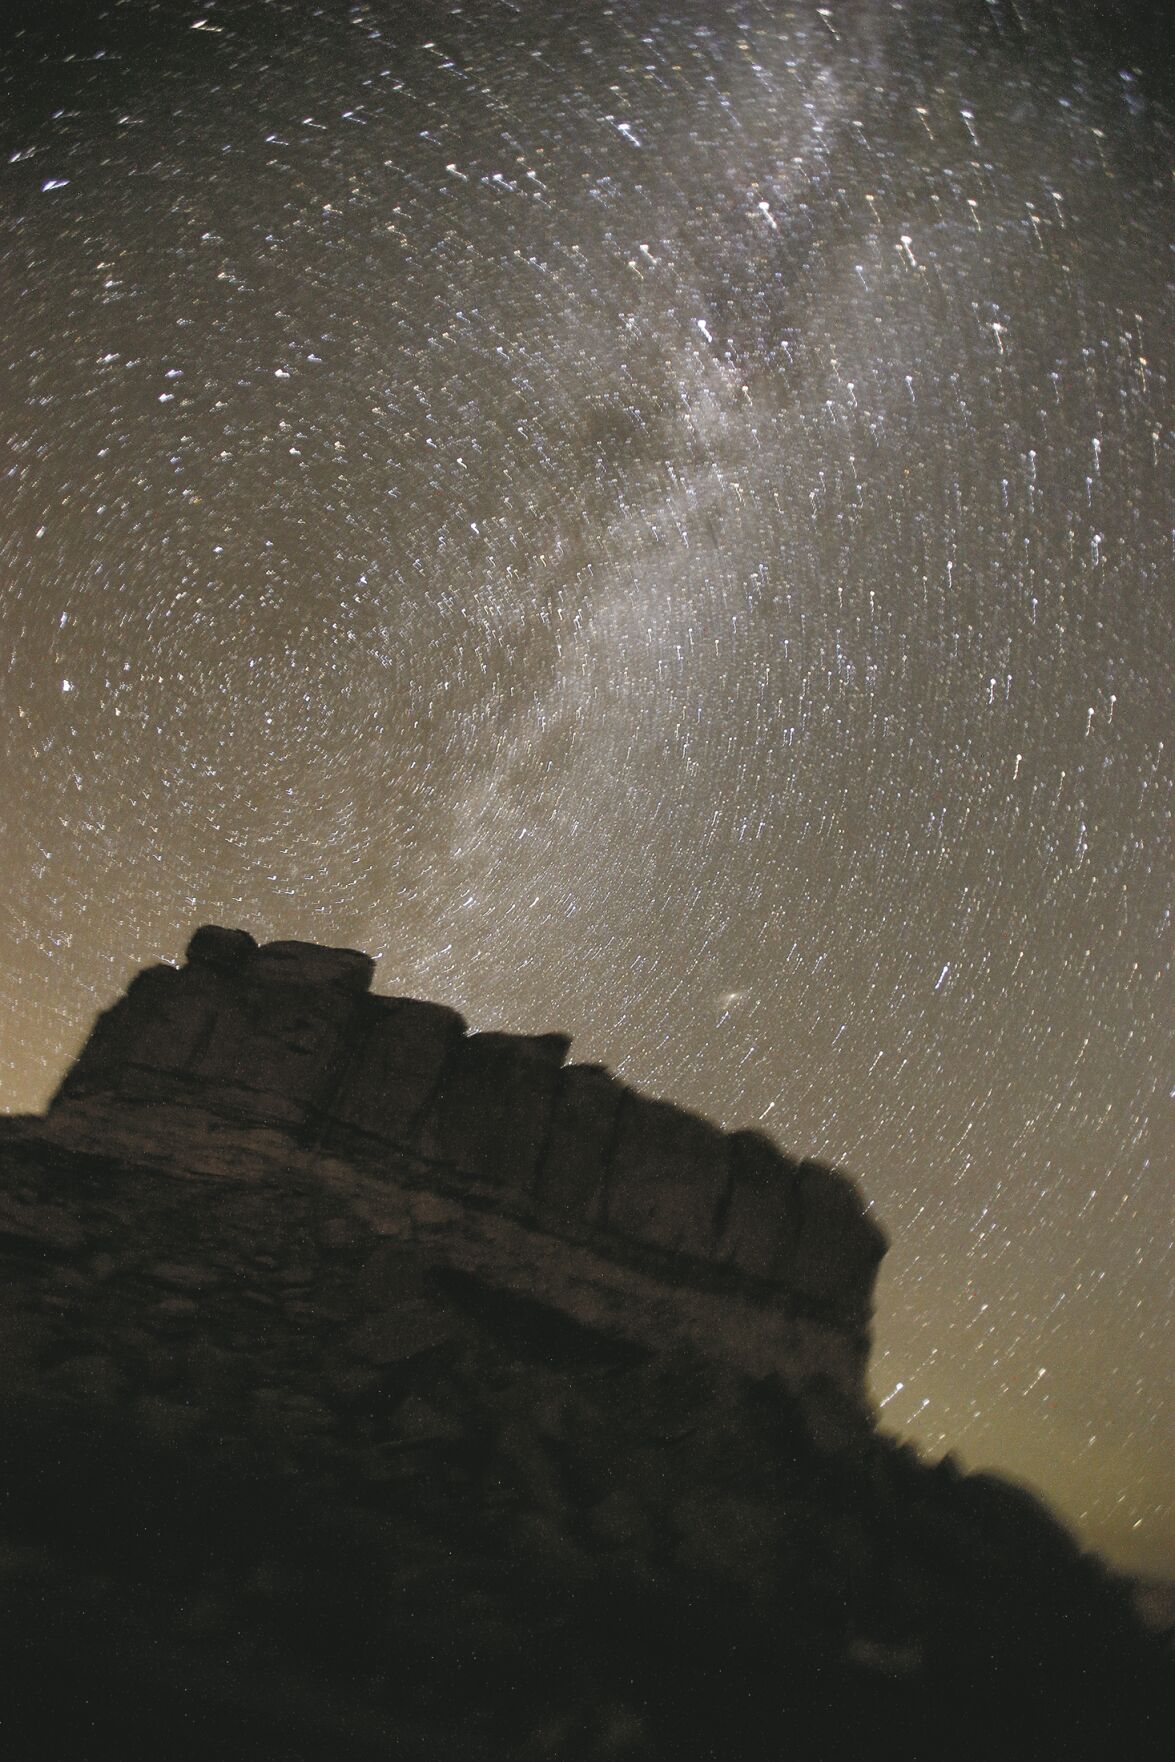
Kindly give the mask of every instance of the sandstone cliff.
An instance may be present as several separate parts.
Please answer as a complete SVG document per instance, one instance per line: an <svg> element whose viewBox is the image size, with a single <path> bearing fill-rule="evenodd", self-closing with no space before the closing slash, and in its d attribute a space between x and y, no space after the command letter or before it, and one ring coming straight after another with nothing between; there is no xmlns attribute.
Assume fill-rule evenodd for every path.
<svg viewBox="0 0 1175 1762"><path fill-rule="evenodd" d="M5 1260L0 1450L10 1497L1 1565L8 1655L21 1661L5 1720L12 1754L312 1757L659 1758L847 1755L901 1734L904 1754L1160 1753L1164 1668L1116 1586L1027 1495L993 1478L928 1467L877 1433L864 1390L871 1289L885 1243L846 1176L637 1094L598 1067L568 1065L565 1037L475 1034L441 1005L371 995L367 956L206 927L193 937L184 968L149 968L100 1020L44 1119L6 1121L0 1137L0 1250Z"/></svg>

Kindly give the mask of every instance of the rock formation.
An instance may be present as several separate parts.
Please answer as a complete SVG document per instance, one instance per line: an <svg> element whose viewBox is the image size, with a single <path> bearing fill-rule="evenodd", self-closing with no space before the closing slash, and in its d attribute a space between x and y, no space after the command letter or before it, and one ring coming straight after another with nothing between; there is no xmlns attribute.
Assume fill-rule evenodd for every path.
<svg viewBox="0 0 1175 1762"><path fill-rule="evenodd" d="M0 1251L5 1261L0 1447L10 1499L0 1563L7 1657L20 1660L4 1721L11 1754L326 1757L669 1759L847 1755L900 1740L904 1755L1159 1754L1166 1683L1162 1652L1138 1627L1123 1591L1026 1493L993 1477L928 1466L877 1432L865 1385L872 1286L885 1241L846 1176L632 1091L600 1067L568 1065L566 1037L468 1033L457 1013L433 1003L371 995L367 956L205 926L191 939L184 968L151 967L99 1021L43 1119L7 1119L0 1134Z"/></svg>

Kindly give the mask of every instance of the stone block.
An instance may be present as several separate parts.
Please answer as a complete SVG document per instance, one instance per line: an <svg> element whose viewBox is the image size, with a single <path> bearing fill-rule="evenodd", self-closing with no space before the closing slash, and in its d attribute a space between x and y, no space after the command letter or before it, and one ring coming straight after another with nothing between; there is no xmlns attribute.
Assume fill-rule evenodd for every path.
<svg viewBox="0 0 1175 1762"><path fill-rule="evenodd" d="M520 1196L532 1190L550 1126L560 1065L570 1043L564 1036L527 1037L488 1033L472 1035L458 1045L446 1068L418 1141L418 1153Z"/></svg>
<svg viewBox="0 0 1175 1762"><path fill-rule="evenodd" d="M275 984L272 973L259 978L264 951L251 963L244 981L227 987L212 1032L191 1063L188 1073L206 1086L212 1106L250 1119L296 1128L310 1120L326 1098L360 1001L354 983L305 983L294 978L300 969L296 961L289 964L289 978Z"/></svg>
<svg viewBox="0 0 1175 1762"><path fill-rule="evenodd" d="M855 1184L841 1171L807 1160L798 1167L799 1227L788 1269L788 1282L798 1294L852 1313L869 1305L876 1271L886 1249L885 1235L867 1214Z"/></svg>
<svg viewBox="0 0 1175 1762"><path fill-rule="evenodd" d="M189 1071L231 989L221 974L210 967L179 970L167 965L156 965L135 976L122 1000L100 1015L82 1051L53 1101L127 1087L133 1070L140 1069L172 1075Z"/></svg>
<svg viewBox="0 0 1175 1762"><path fill-rule="evenodd" d="M798 1165L783 1155L769 1138L756 1131L738 1131L729 1136L732 1172L729 1200L716 1258L735 1269L761 1279L785 1280L800 1227Z"/></svg>
<svg viewBox="0 0 1175 1762"><path fill-rule="evenodd" d="M562 1067L572 1044L570 1036L558 1033L552 1033L536 1036L524 1036L502 1032L488 1031L471 1036L471 1041L487 1052L499 1052L511 1055L515 1054L534 1065L546 1065L556 1070Z"/></svg>
<svg viewBox="0 0 1175 1762"><path fill-rule="evenodd" d="M257 942L248 932L238 929L228 929L213 925L204 925L196 930L189 942L185 954L186 962L192 966L207 966L224 971L238 971L249 962L257 950Z"/></svg>
<svg viewBox="0 0 1175 1762"><path fill-rule="evenodd" d="M324 947L303 941L276 941L261 946L249 964L248 977L256 984L286 984L314 988L338 988L351 993L364 993L369 990L374 971L374 962L371 956L354 950Z"/></svg>
<svg viewBox="0 0 1175 1762"><path fill-rule="evenodd" d="M361 1035L356 1051L329 1106L328 1143L353 1131L401 1148L412 1142L418 1121L434 1095L448 1058L465 1033L465 1023L457 1012L442 1005L401 999L373 998L366 1003L360 1023Z"/></svg>
<svg viewBox="0 0 1175 1762"><path fill-rule="evenodd" d="M625 1237L701 1259L713 1259L716 1252L716 1224L727 1194L730 1166L726 1136L712 1124L673 1105L630 1093L621 1112L606 1204L607 1225Z"/></svg>
<svg viewBox="0 0 1175 1762"><path fill-rule="evenodd" d="M613 1137L626 1087L600 1065L571 1066L560 1073L556 1089L553 1112L542 1167L538 1174L536 1206L540 1220L552 1229L577 1228L600 1221Z"/></svg>

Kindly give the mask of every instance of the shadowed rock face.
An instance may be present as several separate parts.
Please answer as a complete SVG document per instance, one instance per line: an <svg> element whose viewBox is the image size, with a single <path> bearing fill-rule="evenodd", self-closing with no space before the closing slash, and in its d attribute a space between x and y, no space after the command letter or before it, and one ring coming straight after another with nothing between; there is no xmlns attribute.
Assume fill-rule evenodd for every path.
<svg viewBox="0 0 1175 1762"><path fill-rule="evenodd" d="M194 933L182 971L161 965L139 975L119 1002L102 1016L51 1105L50 1128L94 1150L127 1149L140 1131L177 1159L248 1128L271 1133L270 1153L345 1183L348 1168L373 1220L403 1187L424 1188L465 1206L460 1242L472 1235L514 1245L502 1266L513 1280L525 1260L591 1265L591 1279L642 1285L645 1304L616 1308L615 1326L641 1335L640 1313L673 1311L672 1332L709 1352L732 1353L801 1385L818 1369L852 1401L863 1405L871 1293L885 1241L847 1177L815 1163L794 1164L761 1134L726 1134L686 1111L635 1092L598 1067L564 1066L570 1043L564 1035L469 1034L458 1014L433 1003L368 995L373 963L362 954L289 941L259 947L243 931L206 926ZM577 1308L558 1276L544 1283L545 1298ZM482 1276L495 1277L493 1247L477 1257ZM454 1251L468 1267L468 1245Z"/></svg>
<svg viewBox="0 0 1175 1762"><path fill-rule="evenodd" d="M597 1067L567 1065L565 1037L474 1034L440 1005L372 996L366 956L206 927L193 937L184 969L151 968L100 1021L45 1118L0 1123L0 1468L8 1495L0 1555L0 1634L14 1668L2 1715L8 1754L243 1758L687 1759L798 1756L1161 1755L1169 1677L1117 1586L1022 1489L919 1459L877 1432L863 1392L869 1299L883 1241L847 1177L638 1095Z"/></svg>

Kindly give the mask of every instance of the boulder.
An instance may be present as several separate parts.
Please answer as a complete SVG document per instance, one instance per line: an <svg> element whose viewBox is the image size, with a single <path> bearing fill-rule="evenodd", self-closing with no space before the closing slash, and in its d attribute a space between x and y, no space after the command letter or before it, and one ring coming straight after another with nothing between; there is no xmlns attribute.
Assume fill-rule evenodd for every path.
<svg viewBox="0 0 1175 1762"><path fill-rule="evenodd" d="M552 1230L577 1229L598 1222L602 1214L605 1181L617 1119L626 1088L601 1065L572 1066L559 1073L549 1133L537 1182L537 1209L540 1220Z"/></svg>
<svg viewBox="0 0 1175 1762"><path fill-rule="evenodd" d="M185 955L186 962L192 966L207 966L224 971L237 971L247 963L256 952L258 946L254 938L245 930L224 928L213 925L203 925L195 931L188 944Z"/></svg>
<svg viewBox="0 0 1175 1762"><path fill-rule="evenodd" d="M374 971L374 960L365 953L349 949L323 947L309 942L292 941L273 941L258 949L249 967L249 978L257 983L295 985L315 989L335 987L354 993L363 993L369 990Z"/></svg>
<svg viewBox="0 0 1175 1762"><path fill-rule="evenodd" d="M783 1155L770 1139L757 1131L744 1130L732 1134L729 1139L732 1173L729 1201L717 1251L719 1261L759 1279L776 1279L786 1276L799 1229L798 1191L796 1185L798 1165Z"/></svg>
<svg viewBox="0 0 1175 1762"><path fill-rule="evenodd" d="M262 1123L299 1130L309 1124L326 1101L336 1065L343 1054L358 1000L346 984L315 986L294 981L274 983L271 975L257 976L262 964L259 957L243 980L223 998L212 1032L193 1058L187 1070L205 1089L213 1109Z"/></svg>
<svg viewBox="0 0 1175 1762"><path fill-rule="evenodd" d="M417 1141L420 1154L520 1197L532 1189L550 1126L559 1068L571 1042L562 1036L525 1037L488 1033L470 1036L455 1047Z"/></svg>
<svg viewBox="0 0 1175 1762"><path fill-rule="evenodd" d="M344 1143L352 1133L401 1147L415 1142L417 1124L436 1091L448 1058L465 1032L465 1023L457 1012L439 1004L392 998L373 998L366 1001L352 1058L328 1107L327 1144Z"/></svg>
<svg viewBox="0 0 1175 1762"><path fill-rule="evenodd" d="M200 1049L212 1034L214 1023L231 990L221 969L208 965L181 970L162 964L143 970L131 982L124 997L101 1015L52 1104L101 1091L144 1093L143 1072L171 1077L189 1072Z"/></svg>
<svg viewBox="0 0 1175 1762"><path fill-rule="evenodd" d="M706 1260L715 1257L718 1212L725 1201L731 1172L726 1136L710 1123L667 1102L651 1100L630 1091L621 1112L606 1201L606 1222L612 1230L643 1243Z"/></svg>
<svg viewBox="0 0 1175 1762"><path fill-rule="evenodd" d="M799 1227L786 1272L786 1281L797 1294L846 1312L868 1308L876 1270L886 1250L886 1237L867 1213L856 1185L841 1171L807 1160L800 1164L797 1176Z"/></svg>

